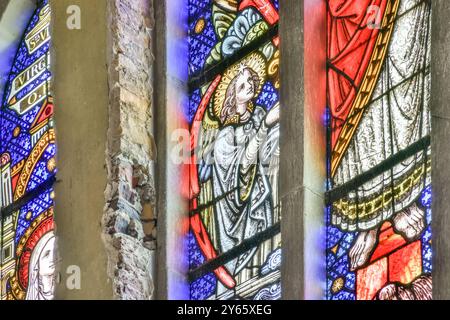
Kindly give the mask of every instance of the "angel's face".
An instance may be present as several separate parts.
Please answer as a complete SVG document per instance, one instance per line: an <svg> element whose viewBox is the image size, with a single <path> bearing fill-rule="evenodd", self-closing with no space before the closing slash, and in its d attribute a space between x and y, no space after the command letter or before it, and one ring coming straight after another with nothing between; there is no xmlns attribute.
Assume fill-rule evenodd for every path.
<svg viewBox="0 0 450 320"><path fill-rule="evenodd" d="M255 95L255 84L251 73L248 69L244 69L243 71L238 74L235 89L236 103L238 107L237 113L241 114L245 113L247 103L252 100ZM239 110L239 106L244 106L243 110Z"/></svg>
<svg viewBox="0 0 450 320"><path fill-rule="evenodd" d="M55 265L54 261L55 251L55 239L53 236L46 244L42 250L41 254L40 254L38 262L39 264L39 271L40 275L45 276L53 275L55 271Z"/></svg>

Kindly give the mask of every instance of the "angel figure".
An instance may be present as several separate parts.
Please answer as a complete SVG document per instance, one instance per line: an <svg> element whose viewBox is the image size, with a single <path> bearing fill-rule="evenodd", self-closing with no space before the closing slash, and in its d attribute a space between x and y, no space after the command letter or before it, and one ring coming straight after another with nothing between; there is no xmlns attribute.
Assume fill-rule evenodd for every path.
<svg viewBox="0 0 450 320"><path fill-rule="evenodd" d="M280 219L276 209L277 197L276 174L279 149L278 141L279 131L279 104L268 111L259 106L255 106L253 101L259 94L266 79L267 62L262 54L255 52L244 59L239 63L227 69L218 83L209 110L205 112L200 131L200 163L198 167L198 179L200 183L199 206L214 203L209 209L202 210L201 218L205 226L215 252L224 253L270 227ZM274 240L269 240L258 247L241 253L238 257L225 264L222 268L232 279L232 283L224 281L220 274L217 291L218 295L256 276L260 267L275 248Z"/></svg>

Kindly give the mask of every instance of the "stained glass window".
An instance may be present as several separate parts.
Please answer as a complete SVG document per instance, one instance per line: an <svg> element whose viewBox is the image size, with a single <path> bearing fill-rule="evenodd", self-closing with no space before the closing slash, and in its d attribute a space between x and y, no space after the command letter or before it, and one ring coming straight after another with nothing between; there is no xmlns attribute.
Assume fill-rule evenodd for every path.
<svg viewBox="0 0 450 320"><path fill-rule="evenodd" d="M430 25L431 1L417 0L327 0L328 56L328 114L327 118L329 147L328 152L327 235L327 298L333 300L389 300L432 299L431 228L430 121Z"/></svg>
<svg viewBox="0 0 450 320"><path fill-rule="evenodd" d="M189 0L189 103L185 114L190 124L191 136L190 187L190 229L188 237L191 295L193 300L210 299L254 299L258 300L277 299L281 298L280 269L281 257L280 212L278 201L279 125L279 77L278 0Z"/></svg>
<svg viewBox="0 0 450 320"><path fill-rule="evenodd" d="M5 88L1 106L0 141L0 193L1 219L0 239L1 243L0 268L1 300L49 300L53 298L55 261L54 248L55 241L53 215L53 184L55 180L56 168L55 156L56 152L53 113L53 100L51 94L50 49L50 8L47 0L40 0L20 42Z"/></svg>

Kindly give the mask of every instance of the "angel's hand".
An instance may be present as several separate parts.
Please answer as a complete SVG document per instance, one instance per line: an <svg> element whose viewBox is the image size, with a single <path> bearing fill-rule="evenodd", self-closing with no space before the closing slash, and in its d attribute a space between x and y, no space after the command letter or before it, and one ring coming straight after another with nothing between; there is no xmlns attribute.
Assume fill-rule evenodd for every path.
<svg viewBox="0 0 450 320"><path fill-rule="evenodd" d="M277 105L270 110L267 114L265 119L265 123L268 127L272 127L273 126L277 123L279 122L279 111L280 107L278 103Z"/></svg>

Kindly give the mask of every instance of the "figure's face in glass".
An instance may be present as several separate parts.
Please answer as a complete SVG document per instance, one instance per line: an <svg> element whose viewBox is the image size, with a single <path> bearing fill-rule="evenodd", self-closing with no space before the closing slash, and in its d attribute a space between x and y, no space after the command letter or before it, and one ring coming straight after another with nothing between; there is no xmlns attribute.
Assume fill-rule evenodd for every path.
<svg viewBox="0 0 450 320"><path fill-rule="evenodd" d="M255 93L255 86L254 81L252 75L248 69L243 70L245 71L239 73L237 77L236 86L236 102L238 106L245 105L254 97ZM238 113L242 114L246 111L246 107L243 111L238 109Z"/></svg>
<svg viewBox="0 0 450 320"><path fill-rule="evenodd" d="M55 237L52 237L47 243L42 250L41 255L40 253L38 264L39 262L39 272L41 276L49 276L54 274L55 272Z"/></svg>

